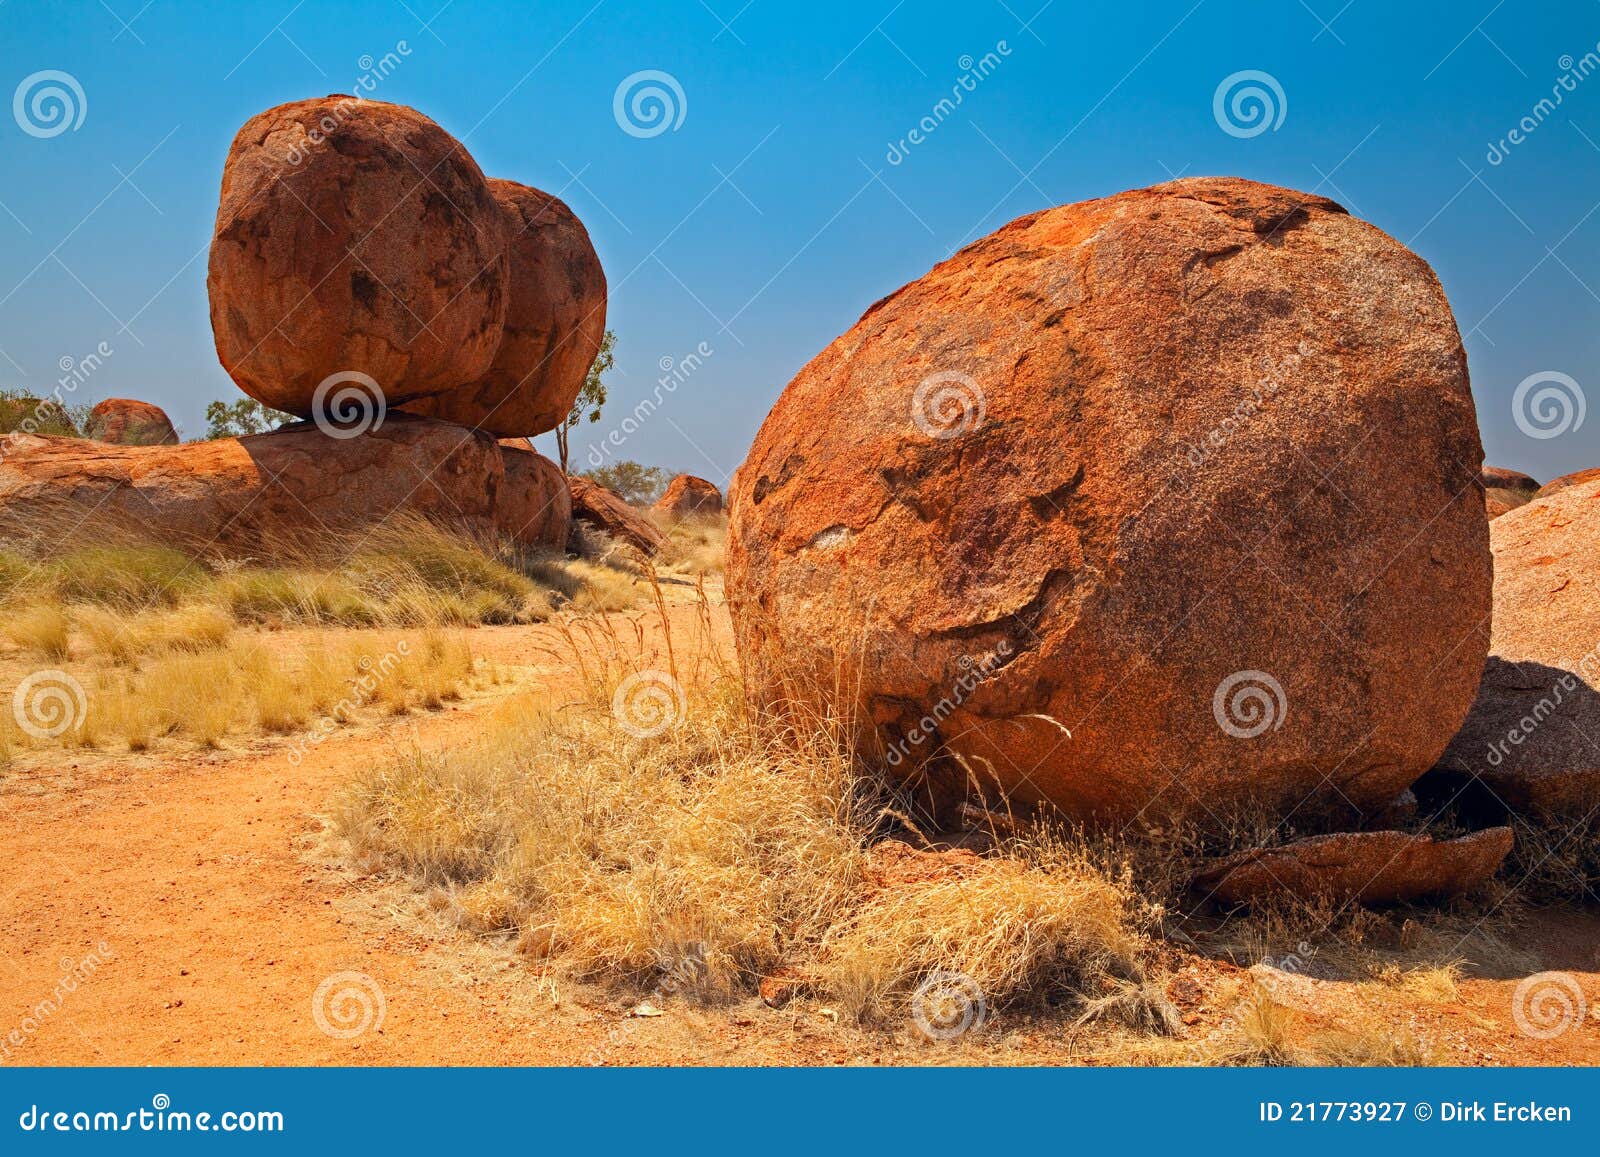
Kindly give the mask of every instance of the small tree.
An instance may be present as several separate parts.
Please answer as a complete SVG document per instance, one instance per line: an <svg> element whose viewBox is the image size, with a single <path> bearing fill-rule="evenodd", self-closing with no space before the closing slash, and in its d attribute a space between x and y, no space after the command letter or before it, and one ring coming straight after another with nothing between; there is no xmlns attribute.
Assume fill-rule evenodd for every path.
<svg viewBox="0 0 1600 1157"><path fill-rule="evenodd" d="M660 497L671 477L668 471L660 467L643 465L635 461L624 460L585 472L583 476L605 487L631 504L646 504Z"/></svg>
<svg viewBox="0 0 1600 1157"><path fill-rule="evenodd" d="M608 329L604 333L595 359L568 415L556 429L559 463L563 473L567 473L569 457L568 442L570 429L580 424L586 415L590 423L599 421L602 408L607 399L607 390L601 377L614 366L614 332Z"/></svg>
<svg viewBox="0 0 1600 1157"><path fill-rule="evenodd" d="M205 439L210 440L268 432L287 422L296 420L293 415L271 408L252 398L245 397L230 404L219 400L209 403L204 411L208 427Z"/></svg>

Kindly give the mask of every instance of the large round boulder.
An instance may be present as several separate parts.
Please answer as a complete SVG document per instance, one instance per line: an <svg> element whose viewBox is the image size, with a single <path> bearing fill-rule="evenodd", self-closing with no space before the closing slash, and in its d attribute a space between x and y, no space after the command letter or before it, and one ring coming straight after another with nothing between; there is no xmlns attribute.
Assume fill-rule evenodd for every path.
<svg viewBox="0 0 1600 1157"><path fill-rule="evenodd" d="M462 145L430 119L408 107L333 95L277 106L250 119L237 134L226 160L208 275L212 327L220 361L243 392L272 407L306 417L334 390L352 386L381 394L387 405L445 391L485 375L500 344L507 304L507 222L481 171Z"/></svg>
<svg viewBox="0 0 1600 1157"><path fill-rule="evenodd" d="M526 439L501 439L499 443L504 473L504 482L494 517L499 532L522 544L564 549L570 533L572 514L572 502L566 477L557 464L537 452Z"/></svg>
<svg viewBox="0 0 1600 1157"><path fill-rule="evenodd" d="M1460 335L1436 276L1419 256L1327 199L1238 179L1189 179L1029 215L978 241L879 303L797 375L774 406L732 486L727 583L748 691L761 707L824 711L855 723L862 755L918 787L935 808L973 791L1114 821L1186 812L1203 819L1244 801L1314 812L1379 810L1434 763L1470 706L1486 649L1491 573L1479 472L1482 456Z"/></svg>
<svg viewBox="0 0 1600 1157"><path fill-rule="evenodd" d="M482 428L500 435L534 435L555 429L568 414L599 350L605 327L607 295L605 275L585 227L560 198L512 181L491 178L488 183L508 222L510 263L509 290L503 339L485 375L444 393L406 403L406 410Z"/></svg>

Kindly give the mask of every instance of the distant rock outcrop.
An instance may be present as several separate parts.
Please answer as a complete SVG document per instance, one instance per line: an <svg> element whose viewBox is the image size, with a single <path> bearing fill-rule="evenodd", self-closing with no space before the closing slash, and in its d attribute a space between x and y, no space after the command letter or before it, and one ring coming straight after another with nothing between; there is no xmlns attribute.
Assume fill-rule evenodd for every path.
<svg viewBox="0 0 1600 1157"><path fill-rule="evenodd" d="M264 434L171 446L117 446L77 439L17 435L0 463L0 528L35 526L41 518L102 519L117 528L199 549L221 548L273 555L279 548L327 546L333 536L364 530L402 513L431 518L467 534L504 535L533 546L564 543L571 513L550 473L557 468L533 454L502 449L491 436L451 424L395 414L379 428L350 438L332 438L310 423L298 423Z"/></svg>
<svg viewBox="0 0 1600 1157"><path fill-rule="evenodd" d="M1493 519L1528 502L1540 490L1540 484L1530 476L1522 472L1499 467L1485 465L1480 471L1479 480L1484 489L1486 511L1489 518Z"/></svg>
<svg viewBox="0 0 1600 1157"><path fill-rule="evenodd" d="M681 473L672 479L661 498L652 506L653 511L659 515L678 520L696 517L719 515L723 510L723 496L713 483L705 479Z"/></svg>
<svg viewBox="0 0 1600 1157"><path fill-rule="evenodd" d="M1471 712L1438 764L1441 775L1482 783L1499 803L1518 812L1577 820L1600 801L1600 576L1600 471L1589 480L1543 492L1539 498L1495 520L1490 527L1495 569L1491 650Z"/></svg>
<svg viewBox="0 0 1600 1157"><path fill-rule="evenodd" d="M1507 468L1485 465L1480 471L1479 477L1482 485L1488 489L1502 489L1523 492L1530 496L1539 490L1541 484L1528 474Z"/></svg>
<svg viewBox="0 0 1600 1157"><path fill-rule="evenodd" d="M150 403L130 399L110 398L97 403L90 411L84 432L86 437L102 442L124 445L176 445L179 441L176 431L167 415L161 408Z"/></svg>
<svg viewBox="0 0 1600 1157"><path fill-rule="evenodd" d="M631 546L647 555L653 555L666 543L666 536L640 511L630 505L618 495L603 486L579 475L569 475L567 479L570 490L573 519L587 522L613 539Z"/></svg>
<svg viewBox="0 0 1600 1157"><path fill-rule="evenodd" d="M1574 486L1600 479L1600 468L1589 468L1558 477L1544 484L1537 492L1537 497L1544 497Z"/></svg>
<svg viewBox="0 0 1600 1157"><path fill-rule="evenodd" d="M1116 821L1256 800L1309 809L1381 809L1434 763L1471 705L1486 650L1491 579L1487 524L1475 483L1482 456L1459 332L1437 279L1423 259L1326 198L1242 180L1199 177L1031 214L978 241L876 304L786 387L732 484L727 584L748 692L763 706L817 697L835 718L859 720L862 756L914 786L935 806L981 791Z"/></svg>

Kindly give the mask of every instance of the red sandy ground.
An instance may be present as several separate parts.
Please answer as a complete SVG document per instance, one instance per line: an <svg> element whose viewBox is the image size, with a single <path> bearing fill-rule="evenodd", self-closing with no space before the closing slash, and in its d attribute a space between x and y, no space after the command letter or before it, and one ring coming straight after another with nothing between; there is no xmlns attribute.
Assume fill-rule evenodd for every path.
<svg viewBox="0 0 1600 1157"><path fill-rule="evenodd" d="M673 1064L1096 1063L1092 1043L1055 1022L1000 1013L978 1043L930 1046L911 1032L866 1032L838 1024L831 1011L812 1004L772 1010L753 999L731 1007L700 1009L662 997L664 1017L629 1017L638 997L553 987L512 950L437 925L404 886L358 875L340 863L322 818L354 769L383 759L398 745L448 746L469 739L497 696L489 693L442 712L392 719L316 746L296 767L281 743L242 753L154 758L57 756L47 764L14 768L0 789L0 1025L0 1064ZM1600 1021L1593 1016L1550 1041L1516 1032L1510 1007L1519 976L1463 981L1459 1000L1391 1015L1433 1040L1446 1064L1587 1064L1600 1059ZM1600 917L1568 910L1529 923L1526 944L1544 967L1567 970L1579 981L1591 1008L1600 1007ZM346 970L367 974L380 984L386 1004L382 1023L353 1040L337 1040L318 1029L312 998L323 979ZM1237 969L1197 957L1184 971L1197 979L1196 1034L1220 1017L1244 982ZM549 628L494 628L473 632L474 650L509 663L527 663ZM72 963L106 945L105 964L40 1021L35 1011ZM1330 984L1327 1018L1337 1023L1340 995Z"/></svg>

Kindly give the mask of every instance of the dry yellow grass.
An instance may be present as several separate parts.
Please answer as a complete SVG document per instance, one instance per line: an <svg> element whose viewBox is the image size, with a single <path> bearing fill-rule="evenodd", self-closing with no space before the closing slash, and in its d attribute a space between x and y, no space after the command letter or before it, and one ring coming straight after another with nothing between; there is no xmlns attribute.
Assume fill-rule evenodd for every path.
<svg viewBox="0 0 1600 1157"><path fill-rule="evenodd" d="M82 533L67 542L54 542L47 525L17 537L30 551L0 550L0 602L14 621L20 608L56 607L92 634L95 648L129 659L164 646L159 639L143 644L139 635L165 625L150 618L157 611L209 607L238 623L419 627L539 622L569 604L580 610L618 610L636 606L648 595L638 570L621 560L572 560L555 551L534 551L462 538L419 517L398 518L364 535L326 542L314 553L299 544L286 544L265 558L237 559L186 553L170 546L123 540L113 528L104 528L105 543L85 546ZM114 622L128 635L119 639Z"/></svg>
<svg viewBox="0 0 1600 1157"><path fill-rule="evenodd" d="M219 607L198 604L167 610L153 610L129 615L91 604L74 608L71 613L73 624L83 635L91 651L120 663L132 662L145 655L177 651L201 651L223 646L234 629L234 619Z"/></svg>
<svg viewBox="0 0 1600 1157"><path fill-rule="evenodd" d="M62 607L52 603L34 603L9 610L5 616L4 629L6 636L25 652L54 660L64 660L70 653L71 620Z"/></svg>
<svg viewBox="0 0 1600 1157"><path fill-rule="evenodd" d="M762 976L784 969L810 992L864 1022L885 1023L907 1015L917 986L938 972L962 973L997 1007L1047 994L1082 1002L1114 985L1141 982L1142 916L1123 879L1110 878L1065 845L1037 838L970 865L958 877L876 888L867 873L870 845L890 821L890 802L860 779L836 726L826 723L781 742L748 716L724 679L678 683L664 671L640 673L591 654L592 683L582 704L519 698L474 749L411 754L363 774L339 809L338 822L357 864L388 864L429 892L431 907L480 932L515 932L521 949L561 975L647 987L670 975L675 990L713 1001L752 991Z"/></svg>
<svg viewBox="0 0 1600 1157"><path fill-rule="evenodd" d="M723 573L728 523L726 515L698 516L680 520L666 517L652 512L651 517L667 535L667 542L657 561L662 570L670 574L714 575Z"/></svg>
<svg viewBox="0 0 1600 1157"><path fill-rule="evenodd" d="M0 741L10 751L62 745L79 748L125 748L140 752L169 737L208 749L260 733L286 734L307 729L321 716L340 726L364 710L404 711L413 707L432 708L459 695L463 685L474 679L474 662L465 640L433 629L413 635L372 635L280 655L257 638L231 635L231 623L210 607L170 613L178 619L140 625L133 635L142 646L127 651L126 635L111 635L117 644L95 651L100 663L75 663L64 669L82 694L78 702L62 699L72 723L54 737L28 734L14 713L0 714Z"/></svg>
<svg viewBox="0 0 1600 1157"><path fill-rule="evenodd" d="M987 1000L999 1006L1026 997L1036 1000L1063 994L1083 1002L1113 982L1142 979L1137 906L1123 885L1064 848L1036 849L1026 862L1016 857L1022 849L983 861L976 871L893 887L839 917L825 936L814 973L817 984L857 1020L880 1022L905 1012L918 984L936 972L952 972L971 979Z"/></svg>

